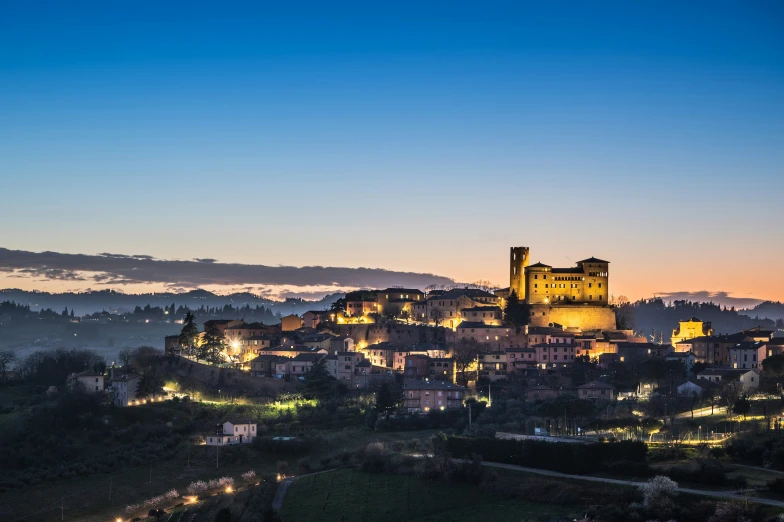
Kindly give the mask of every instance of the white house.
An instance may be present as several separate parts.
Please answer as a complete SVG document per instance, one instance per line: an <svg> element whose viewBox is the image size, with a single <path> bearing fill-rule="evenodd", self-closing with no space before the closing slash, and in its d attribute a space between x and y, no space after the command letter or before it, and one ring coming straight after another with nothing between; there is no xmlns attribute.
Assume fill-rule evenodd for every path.
<svg viewBox="0 0 784 522"><path fill-rule="evenodd" d="M697 384L691 381L687 381L677 387L677 392L678 396L685 397L692 397L694 396L701 397L703 393L703 388Z"/></svg>
<svg viewBox="0 0 784 522"><path fill-rule="evenodd" d="M760 376L758 372L752 369L739 369L713 368L704 370L697 375L698 380L704 379L717 384L728 383L733 383L745 392L759 388Z"/></svg>
<svg viewBox="0 0 784 522"><path fill-rule="evenodd" d="M665 358L666 361L681 361L684 365L684 369L688 372L692 370L696 361L696 357L694 353L690 351L688 352L672 352L666 355Z"/></svg>
<svg viewBox="0 0 784 522"><path fill-rule="evenodd" d="M118 406L131 406L137 398L137 391L140 380L140 376L136 374L126 374L112 379L112 403Z"/></svg>
<svg viewBox="0 0 784 522"><path fill-rule="evenodd" d="M78 373L73 373L68 376L68 386L73 387L78 386L83 388L83 390L89 393L102 393L104 390L104 375L100 373L89 371L85 371Z"/></svg>
<svg viewBox="0 0 784 522"><path fill-rule="evenodd" d="M213 446L218 445L244 444L251 443L257 434L257 424L248 420L230 420L223 423L223 433L220 435L208 435L205 437L207 445Z"/></svg>

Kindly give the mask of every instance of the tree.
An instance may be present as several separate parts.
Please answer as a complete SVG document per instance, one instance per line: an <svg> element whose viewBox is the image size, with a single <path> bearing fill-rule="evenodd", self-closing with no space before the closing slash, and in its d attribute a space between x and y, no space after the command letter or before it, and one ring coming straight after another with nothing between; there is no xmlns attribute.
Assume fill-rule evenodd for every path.
<svg viewBox="0 0 784 522"><path fill-rule="evenodd" d="M782 389L782 377L784 377L784 354L778 354L766 358L763 363L763 371L767 374L777 377L778 381L779 393Z"/></svg>
<svg viewBox="0 0 784 522"><path fill-rule="evenodd" d="M463 386L466 386L469 380L468 372L471 368L475 367L479 350L478 344L472 339L457 341L453 349L452 355L458 379L461 381Z"/></svg>
<svg viewBox="0 0 784 522"><path fill-rule="evenodd" d="M0 378L3 382L7 382L8 378L7 372L9 371L10 366L16 359L16 355L13 351L7 350L2 350L0 353Z"/></svg>
<svg viewBox="0 0 784 522"><path fill-rule="evenodd" d="M735 403L733 407L733 412L738 415L742 415L745 419L747 414L751 411L751 404L749 400L745 398L739 398Z"/></svg>
<svg viewBox="0 0 784 522"><path fill-rule="evenodd" d="M131 358L133 357L133 351L129 348L123 348L117 355L117 359L122 366L130 366L131 362Z"/></svg>
<svg viewBox="0 0 784 522"><path fill-rule="evenodd" d="M399 398L397 394L396 395L388 382L383 382L378 389L376 393L376 410L379 412L387 412L396 408L399 402Z"/></svg>
<svg viewBox="0 0 784 522"><path fill-rule="evenodd" d="M337 314L344 313L346 308L346 298L340 298L333 302L330 307L330 311L334 312Z"/></svg>
<svg viewBox="0 0 784 522"><path fill-rule="evenodd" d="M331 398L335 392L335 385L334 387L335 378L330 375L326 365L326 359L323 357L312 365L311 370L305 374L305 391L307 395L322 400Z"/></svg>
<svg viewBox="0 0 784 522"><path fill-rule="evenodd" d="M225 348L225 339L216 326L212 325L205 333L198 352L198 358L206 361L212 364L219 364L225 360L223 353Z"/></svg>
<svg viewBox="0 0 784 522"><path fill-rule="evenodd" d="M199 334L198 328L195 323L195 316L191 311L187 311L183 327L179 336L178 343L182 349L186 350L186 353L193 354L197 346Z"/></svg>
<svg viewBox="0 0 784 522"><path fill-rule="evenodd" d="M137 396L140 398L163 394L164 378L157 367L152 367L145 371L139 380L137 391Z"/></svg>
<svg viewBox="0 0 784 522"><path fill-rule="evenodd" d="M408 324L409 324L411 316L409 310L405 309L400 312L399 317L399 318L403 320Z"/></svg>
<svg viewBox="0 0 784 522"><path fill-rule="evenodd" d="M439 308L433 308L430 312L430 319L434 324L437 328L440 324L443 316L443 311Z"/></svg>
<svg viewBox="0 0 784 522"><path fill-rule="evenodd" d="M512 291L506 302L506 306L504 310L504 321L507 325L517 327L522 327L530 323L530 306L523 301L520 301L516 292L517 291Z"/></svg>

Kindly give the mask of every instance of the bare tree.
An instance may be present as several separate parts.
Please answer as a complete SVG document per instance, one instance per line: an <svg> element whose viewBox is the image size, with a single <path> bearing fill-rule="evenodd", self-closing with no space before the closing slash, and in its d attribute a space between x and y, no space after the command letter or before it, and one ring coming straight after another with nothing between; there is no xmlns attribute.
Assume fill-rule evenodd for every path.
<svg viewBox="0 0 784 522"><path fill-rule="evenodd" d="M7 382L8 378L7 372L9 371L11 365L16 359L16 354L12 351L8 350L0 351L0 378L4 381L2 382Z"/></svg>
<svg viewBox="0 0 784 522"><path fill-rule="evenodd" d="M443 313L441 309L439 308L433 308L430 312L430 320L434 323L436 327L439 326L443 317Z"/></svg>

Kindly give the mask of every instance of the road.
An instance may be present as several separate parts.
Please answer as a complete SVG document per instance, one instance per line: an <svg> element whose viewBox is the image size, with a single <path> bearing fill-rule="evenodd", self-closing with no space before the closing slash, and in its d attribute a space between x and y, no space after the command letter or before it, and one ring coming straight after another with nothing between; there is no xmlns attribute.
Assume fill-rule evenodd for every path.
<svg viewBox="0 0 784 522"><path fill-rule="evenodd" d="M514 465L490 462L483 462L484 466L501 468L554 477L606 483L635 487L639 487L643 482L589 476L565 474L558 472ZM770 499L743 495L728 491L719 491L701 490L679 487L678 491L684 493L712 497L724 500L733 500L748 501L777 507L784 508L784 501Z"/></svg>

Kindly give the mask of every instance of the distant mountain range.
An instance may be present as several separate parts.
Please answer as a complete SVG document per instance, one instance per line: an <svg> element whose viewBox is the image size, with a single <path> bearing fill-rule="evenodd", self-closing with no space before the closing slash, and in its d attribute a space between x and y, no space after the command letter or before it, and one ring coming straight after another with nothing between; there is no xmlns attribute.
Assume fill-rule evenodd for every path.
<svg viewBox="0 0 784 522"><path fill-rule="evenodd" d="M221 307L228 305L239 307L260 305L270 309L275 314L287 315L293 313L300 315L309 310L325 310L335 301L345 295L341 293L330 294L321 299L312 301L298 298L288 298L283 301L276 301L245 292L222 295L199 289L183 293L175 293L167 292L161 293L127 294L111 290L76 293L52 293L14 289L0 290L0 301L12 301L22 305L29 305L32 311L49 308L56 311L61 311L66 307L78 316L104 311L115 313L124 313L133 311L136 306L169 306L173 304L177 307L184 305L192 309L196 309L202 307Z"/></svg>

